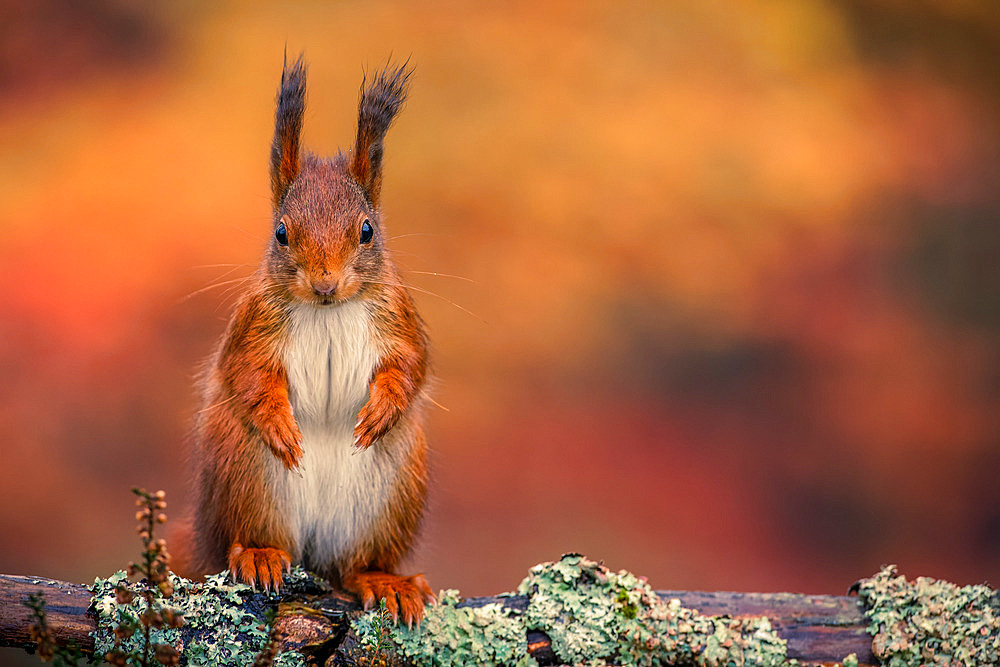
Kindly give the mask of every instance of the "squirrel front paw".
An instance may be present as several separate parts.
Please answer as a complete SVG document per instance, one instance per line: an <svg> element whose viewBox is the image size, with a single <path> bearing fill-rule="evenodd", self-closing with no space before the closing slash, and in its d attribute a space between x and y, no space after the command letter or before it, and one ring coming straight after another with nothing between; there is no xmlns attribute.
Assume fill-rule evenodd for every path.
<svg viewBox="0 0 1000 667"><path fill-rule="evenodd" d="M301 445L302 435L292 415L282 411L271 413L260 428L261 436L276 458L278 458L288 470L295 470L298 466L303 454Z"/></svg>
<svg viewBox="0 0 1000 667"><path fill-rule="evenodd" d="M385 435L395 424L398 420L401 411L389 400L374 400L374 395L364 406L360 412L354 431L354 446L360 450L365 450Z"/></svg>
<svg viewBox="0 0 1000 667"><path fill-rule="evenodd" d="M229 569L234 580L256 587L258 581L265 591L278 591L283 581L283 572L290 572L291 566L291 559L289 553L281 549L275 548L245 548L238 542L232 545L228 557Z"/></svg>

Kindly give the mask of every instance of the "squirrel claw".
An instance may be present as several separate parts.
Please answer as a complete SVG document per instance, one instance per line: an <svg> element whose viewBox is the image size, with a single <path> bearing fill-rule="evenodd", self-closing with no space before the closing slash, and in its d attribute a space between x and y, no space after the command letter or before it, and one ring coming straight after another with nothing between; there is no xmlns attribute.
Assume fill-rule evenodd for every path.
<svg viewBox="0 0 1000 667"><path fill-rule="evenodd" d="M289 553L281 549L275 548L245 548L238 542L233 544L229 552L228 558L230 573L235 581L245 583L257 589L258 581L265 592L278 592L283 582L283 572L290 572L291 566L291 559Z"/></svg>
<svg viewBox="0 0 1000 667"><path fill-rule="evenodd" d="M389 402L383 401L377 402L370 400L362 409L354 429L354 446L360 450L367 449L384 436L394 425L400 414L396 406Z"/></svg>
<svg viewBox="0 0 1000 667"><path fill-rule="evenodd" d="M274 455L282 462L286 469L300 474L299 466L303 453L301 445L302 436L293 418L290 414L283 418L276 416L261 427L261 436Z"/></svg>
<svg viewBox="0 0 1000 667"><path fill-rule="evenodd" d="M378 571L368 571L346 578L343 587L359 596L366 611L375 607L378 600L385 600L387 611L396 624L401 619L411 629L414 623L419 625L424 615L424 604L437 600L422 574L405 577Z"/></svg>

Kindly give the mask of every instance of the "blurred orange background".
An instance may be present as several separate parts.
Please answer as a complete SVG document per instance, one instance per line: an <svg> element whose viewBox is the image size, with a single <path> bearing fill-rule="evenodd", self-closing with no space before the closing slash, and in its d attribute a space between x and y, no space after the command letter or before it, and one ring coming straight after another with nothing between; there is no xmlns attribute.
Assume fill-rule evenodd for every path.
<svg viewBox="0 0 1000 667"><path fill-rule="evenodd" d="M986 2L450 3L141 3L4 2L0 59L0 457L0 571L86 581L124 566L137 552L129 487L165 488L175 517L188 505L185 435L196 407L192 376L221 333L239 283L256 266L270 234L267 159L283 50L305 52L310 68L305 144L323 155L351 146L362 69L409 56L417 68L409 103L387 140L384 204L390 236L434 341L438 408L430 416L434 479L424 536L407 569L425 571L432 584L476 595L511 590L531 565L573 550L647 576L656 588L843 593L853 581L892 561L906 572L970 582L1000 581L1000 49L1000 4Z"/></svg>

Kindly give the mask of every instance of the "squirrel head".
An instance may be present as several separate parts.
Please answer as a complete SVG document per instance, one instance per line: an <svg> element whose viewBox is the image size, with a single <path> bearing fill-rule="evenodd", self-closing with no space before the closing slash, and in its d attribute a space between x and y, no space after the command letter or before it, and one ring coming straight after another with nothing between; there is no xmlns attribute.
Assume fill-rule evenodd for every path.
<svg viewBox="0 0 1000 667"><path fill-rule="evenodd" d="M306 89L306 68L301 55L292 65L285 62L277 99L276 124L270 163L273 213L273 233L265 263L265 275L299 302L330 305L347 300L384 280L385 240L379 203L382 180L383 146L385 134L405 101L411 71L406 65L390 66L363 80L360 95L358 125L355 146L349 157L341 153L332 158L323 158L301 151L300 140Z"/></svg>

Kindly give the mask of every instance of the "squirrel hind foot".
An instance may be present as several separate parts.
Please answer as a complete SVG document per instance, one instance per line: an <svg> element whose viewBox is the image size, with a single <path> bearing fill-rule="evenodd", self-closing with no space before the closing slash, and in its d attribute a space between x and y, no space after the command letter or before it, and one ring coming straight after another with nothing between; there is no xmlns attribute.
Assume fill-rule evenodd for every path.
<svg viewBox="0 0 1000 667"><path fill-rule="evenodd" d="M436 604L436 597L422 574L418 574L406 577L380 571L370 570L348 577L343 582L344 588L358 596L365 610L372 610L380 600L385 599L386 609L396 623L401 620L410 628L423 619L425 603Z"/></svg>
<svg viewBox="0 0 1000 667"><path fill-rule="evenodd" d="M230 573L235 581L248 584L256 589L258 583L266 592L279 591L283 581L283 572L290 572L291 566L291 558L289 553L281 549L275 548L245 548L239 543L234 543L229 551L228 560Z"/></svg>

